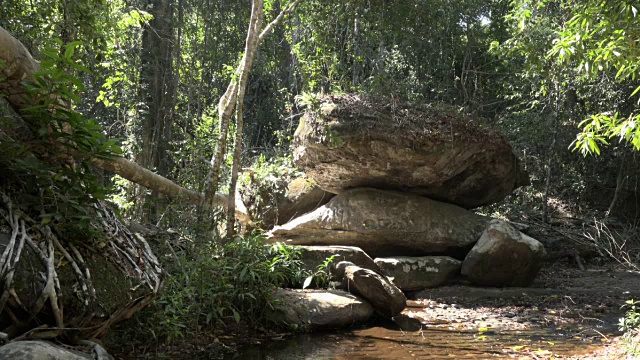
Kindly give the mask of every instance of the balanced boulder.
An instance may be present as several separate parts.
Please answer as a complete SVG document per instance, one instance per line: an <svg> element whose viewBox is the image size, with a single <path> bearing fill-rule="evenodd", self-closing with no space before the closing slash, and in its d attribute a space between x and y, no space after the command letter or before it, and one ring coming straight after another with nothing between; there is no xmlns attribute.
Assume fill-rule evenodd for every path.
<svg viewBox="0 0 640 360"><path fill-rule="evenodd" d="M399 289L384 276L371 270L362 268L344 260L336 265L336 275L342 278L342 288L367 300L373 307L376 311L382 315L390 318L399 314L406 306L406 298L400 289Z"/></svg>
<svg viewBox="0 0 640 360"><path fill-rule="evenodd" d="M325 205L282 226L276 227L270 234L269 242L285 242L291 245L342 245L359 247L372 257L384 257L402 255L420 256L438 254L455 255L463 257L475 243L489 223L489 219L466 210L457 206L428 199L414 194L367 188L359 188L346 191L338 195Z"/></svg>
<svg viewBox="0 0 640 360"><path fill-rule="evenodd" d="M293 327L299 330L306 330L328 328L338 328L352 325L355 323L365 321L373 315L373 309L370 304L349 293L338 290L304 290L280 289L275 292L273 297L274 303L273 309L267 311L267 319L279 324Z"/></svg>
<svg viewBox="0 0 640 360"><path fill-rule="evenodd" d="M382 273L386 275L397 287L404 291L413 291L428 288L436 287L445 283L459 273L461 266L461 261L445 256L425 256L423 257L406 257L376 258L375 262L380 268Z"/></svg>
<svg viewBox="0 0 640 360"><path fill-rule="evenodd" d="M529 184L528 176L521 166L511 147L500 133L481 124L478 120L465 117L448 108L419 106L396 102L389 98L368 99L358 96L347 95L343 96L325 96L320 99L320 105L309 109L301 120L294 139L294 161L325 190L336 194L350 188L370 187L408 191L467 208L472 208L500 201L517 187Z"/></svg>
<svg viewBox="0 0 640 360"><path fill-rule="evenodd" d="M528 286L533 282L541 266L545 253L543 245L538 241L522 233L506 222L496 219L491 222L478 241L463 261L461 272L474 284L488 286Z"/></svg>

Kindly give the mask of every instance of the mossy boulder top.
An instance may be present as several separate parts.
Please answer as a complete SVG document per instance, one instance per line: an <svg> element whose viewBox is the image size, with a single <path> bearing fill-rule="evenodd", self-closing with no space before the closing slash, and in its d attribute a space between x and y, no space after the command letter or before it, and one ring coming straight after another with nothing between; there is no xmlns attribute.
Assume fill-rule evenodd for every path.
<svg viewBox="0 0 640 360"><path fill-rule="evenodd" d="M301 120L294 139L294 161L327 192L338 193L350 188L365 187L409 191L438 200L455 204L467 208L473 208L499 201L519 186L528 185L529 179L505 138L495 130L481 124L479 120L466 117L447 107L419 106L396 102L391 98L366 98L350 95L322 97L317 105L309 108Z"/></svg>

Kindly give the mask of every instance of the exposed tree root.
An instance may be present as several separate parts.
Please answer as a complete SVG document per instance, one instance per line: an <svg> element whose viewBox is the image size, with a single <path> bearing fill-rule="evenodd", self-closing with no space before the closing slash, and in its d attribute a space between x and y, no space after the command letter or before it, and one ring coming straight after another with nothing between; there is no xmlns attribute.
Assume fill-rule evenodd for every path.
<svg viewBox="0 0 640 360"><path fill-rule="evenodd" d="M101 289L103 294L118 290L128 293L130 298L119 300L118 306L107 309L103 306L91 275L90 267L80 250L49 225L38 223L19 210L7 194L0 192L0 246L4 246L0 260L0 282L3 286L0 298L0 319L2 323L0 342L21 339L48 339L73 333L73 337L83 339L95 338L103 335L113 323L128 318L152 301L162 283L162 270L158 260L143 237L132 233L118 220L114 213L102 204L96 205L94 226L103 230L105 245L101 254L92 254L91 257L100 256L105 258L117 268L115 276L125 279L131 286L125 289ZM39 260L40 266L37 272L22 273L16 281L16 271L26 251ZM68 267L76 280L71 287L67 282L61 286L60 269ZM28 292L15 290L39 286L37 298L29 298ZM88 310L96 306L111 312L105 317ZM64 314L65 304L74 304L75 311L73 315ZM100 360L102 351L93 346L95 354ZM84 307L85 311L78 311L77 307Z"/></svg>

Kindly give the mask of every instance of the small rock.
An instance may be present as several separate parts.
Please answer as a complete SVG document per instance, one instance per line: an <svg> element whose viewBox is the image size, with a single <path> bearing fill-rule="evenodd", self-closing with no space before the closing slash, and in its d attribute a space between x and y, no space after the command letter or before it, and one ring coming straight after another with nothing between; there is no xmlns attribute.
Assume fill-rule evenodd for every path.
<svg viewBox="0 0 640 360"><path fill-rule="evenodd" d="M540 270L545 253L543 245L538 241L522 233L504 221L495 219L490 224L485 230L476 244L471 250L463 262L461 272L474 284L486 286L529 286L533 281Z"/></svg>

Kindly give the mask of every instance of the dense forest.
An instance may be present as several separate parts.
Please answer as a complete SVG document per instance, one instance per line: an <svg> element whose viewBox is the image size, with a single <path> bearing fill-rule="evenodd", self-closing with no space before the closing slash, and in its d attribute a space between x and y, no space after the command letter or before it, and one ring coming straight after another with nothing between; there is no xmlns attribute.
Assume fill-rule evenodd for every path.
<svg viewBox="0 0 640 360"><path fill-rule="evenodd" d="M414 0L4 0L0 2L0 257L0 343L44 339L93 348L99 359L104 347L127 359L150 352L149 339L164 345L167 359L204 350L221 355L230 351L224 339L242 343L277 337L298 327L281 330L269 316L276 287L330 288L338 270L348 274L349 268L330 264L338 255L327 253L318 266L306 267L299 249L281 243L265 246L265 238L295 238L288 226L299 215L359 202L362 196L346 190L363 187L411 192L445 203L419 205L449 216L424 226L434 228L454 217L474 231L474 244L492 220L510 221L518 234L545 245L535 272L554 280L566 267L585 274L591 266L604 274L640 272L640 245L638 241L640 120L640 21L636 2L617 0ZM450 155L440 147L438 176L456 171L438 191L390 171L374 181L355 180L344 188L326 185L348 176L331 167L353 156L350 172L364 173L379 156L410 163L401 142L424 148L448 134L462 150ZM632 289L607 307L622 309L620 324L628 356L638 355L638 316ZM351 238L337 244L322 242L326 234L304 223L305 245L359 245ZM446 255L462 261L473 243L458 247L424 248L424 255ZM475 282L462 265L462 280L485 286L529 286L533 281L505 283ZM470 171L464 163L465 147L487 157ZM463 175L477 182L458 198L451 194ZM388 251L363 245L362 249L378 262ZM329 143L326 155L306 142ZM398 145L385 150L372 145L376 140ZM332 126L343 119L358 119L343 128ZM349 233L351 224L339 223L333 229ZM412 227L423 221L403 212ZM367 217L352 220L367 230ZM378 128L385 118L394 123L390 128ZM423 204L407 194L406 204ZM391 319L384 312L373 306L377 316ZM373 151L371 158L350 153ZM620 286L639 284L637 276ZM412 254L408 247L393 256Z"/></svg>

